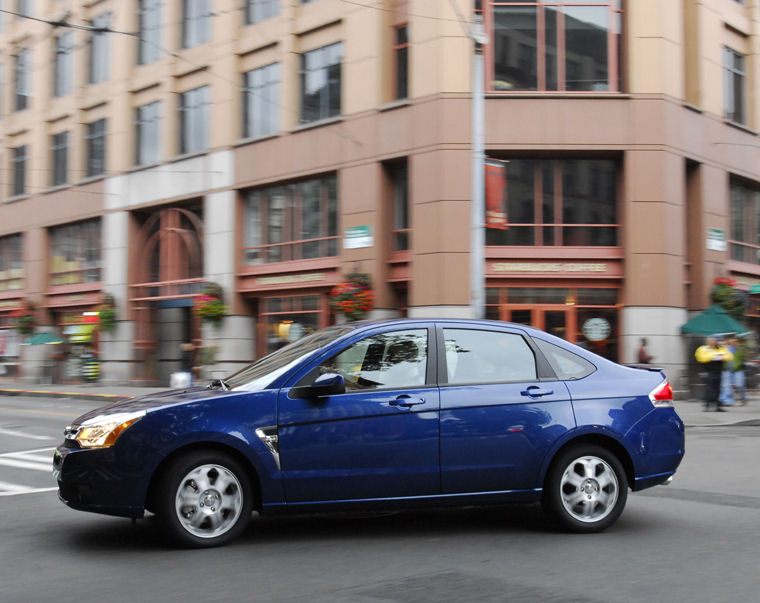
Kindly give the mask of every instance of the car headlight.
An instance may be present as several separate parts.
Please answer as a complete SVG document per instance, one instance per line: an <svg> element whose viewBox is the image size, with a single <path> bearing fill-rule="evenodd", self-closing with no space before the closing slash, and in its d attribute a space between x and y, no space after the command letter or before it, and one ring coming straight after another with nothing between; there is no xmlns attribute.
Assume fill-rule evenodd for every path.
<svg viewBox="0 0 760 603"><path fill-rule="evenodd" d="M112 446L123 431L147 414L143 411L96 417L84 422L78 429L67 430L67 437L76 441L84 448L103 448Z"/></svg>

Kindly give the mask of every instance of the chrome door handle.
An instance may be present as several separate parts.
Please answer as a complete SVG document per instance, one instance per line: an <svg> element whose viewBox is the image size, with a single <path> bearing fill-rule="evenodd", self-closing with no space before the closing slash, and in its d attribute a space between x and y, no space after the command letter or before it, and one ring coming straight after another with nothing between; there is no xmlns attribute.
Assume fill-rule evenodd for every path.
<svg viewBox="0 0 760 603"><path fill-rule="evenodd" d="M389 402L390 405L402 407L411 407L411 406L424 404L425 402L424 398L418 397L412 397L408 395L404 394L397 397Z"/></svg>

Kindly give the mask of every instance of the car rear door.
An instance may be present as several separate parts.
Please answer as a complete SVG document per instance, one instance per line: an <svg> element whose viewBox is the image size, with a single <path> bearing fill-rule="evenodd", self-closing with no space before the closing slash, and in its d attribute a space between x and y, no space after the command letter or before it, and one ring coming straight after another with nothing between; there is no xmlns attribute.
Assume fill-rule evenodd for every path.
<svg viewBox="0 0 760 603"><path fill-rule="evenodd" d="M575 425L569 394L564 382L557 379L528 336L519 329L498 326L478 327L468 324L445 323L437 329L440 362L441 400L441 479L443 494L535 489L538 485L537 478L541 464L550 446L564 433Z"/></svg>
<svg viewBox="0 0 760 603"><path fill-rule="evenodd" d="M439 392L435 379L434 331L428 323L413 324L375 330L352 342L311 369L297 384L304 385L320 374L330 372L344 375L347 392L314 400L290 398L286 389L280 393L278 406L279 446L284 489L288 504L428 495L440 493L438 431Z"/></svg>

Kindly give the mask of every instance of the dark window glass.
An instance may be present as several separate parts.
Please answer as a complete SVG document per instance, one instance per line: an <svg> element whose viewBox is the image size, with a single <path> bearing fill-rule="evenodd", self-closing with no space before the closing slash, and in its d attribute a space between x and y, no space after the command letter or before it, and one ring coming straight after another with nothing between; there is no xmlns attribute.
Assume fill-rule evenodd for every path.
<svg viewBox="0 0 760 603"><path fill-rule="evenodd" d="M23 238L21 233L0 237L0 291L4 291L22 289L25 287L25 272L23 258Z"/></svg>
<svg viewBox="0 0 760 603"><path fill-rule="evenodd" d="M209 0L183 0L182 31L182 47L187 48L203 44L209 41L209 37L211 22L211 16L209 8Z"/></svg>
<svg viewBox="0 0 760 603"><path fill-rule="evenodd" d="M618 289L590 288L581 288L577 290L577 305L608 306L615 306L618 302Z"/></svg>
<svg viewBox="0 0 760 603"><path fill-rule="evenodd" d="M279 0L247 0L245 6L245 20L246 24L256 23L271 18L279 13Z"/></svg>
<svg viewBox="0 0 760 603"><path fill-rule="evenodd" d="M336 43L301 54L301 113L300 118L302 123L306 123L340 115L341 111L341 68L343 48L341 43Z"/></svg>
<svg viewBox="0 0 760 603"><path fill-rule="evenodd" d="M491 0L493 32L493 79L489 87L493 90L600 91L619 90L619 76L612 75L618 70L618 52L621 25L620 0L603 1L599 0L559 0L554 2Z"/></svg>
<svg viewBox="0 0 760 603"><path fill-rule="evenodd" d="M725 115L726 119L741 124L746 124L746 112L745 105L746 85L745 56L730 48L724 46L725 101Z"/></svg>
<svg viewBox="0 0 760 603"><path fill-rule="evenodd" d="M243 138L256 137L274 133L279 130L280 86L280 65L276 63L243 73Z"/></svg>
<svg viewBox="0 0 760 603"><path fill-rule="evenodd" d="M342 375L345 380L347 390L377 389L417 387L425 385L427 360L427 329L411 329L380 334L362 339L323 363L319 368L319 373L332 372Z"/></svg>
<svg viewBox="0 0 760 603"><path fill-rule="evenodd" d="M396 28L395 33L396 37L394 46L395 60L395 99L404 99L408 97L408 50L409 46L406 26Z"/></svg>
<svg viewBox="0 0 760 603"><path fill-rule="evenodd" d="M448 383L457 384L531 381L537 378L535 355L523 337L517 334L492 331L457 329L444 329Z"/></svg>
<svg viewBox="0 0 760 603"><path fill-rule="evenodd" d="M27 156L27 146L24 145L13 149L12 167L13 177L12 195L16 196L26 194L26 178Z"/></svg>
<svg viewBox="0 0 760 603"><path fill-rule="evenodd" d="M507 302L510 304L565 304L570 292L568 288L530 288L516 287L507 289Z"/></svg>
<svg viewBox="0 0 760 603"><path fill-rule="evenodd" d="M51 285L63 285L96 282L101 281L101 224L100 219L57 227L50 229L50 239L51 255L50 259Z"/></svg>
<svg viewBox="0 0 760 603"><path fill-rule="evenodd" d="M73 32L66 32L56 37L55 42L54 73L54 96L58 97L67 95L73 90L73 71L74 67L73 62Z"/></svg>
<svg viewBox="0 0 760 603"><path fill-rule="evenodd" d="M617 222L617 161L604 159L511 159L506 163L507 177L507 213L509 228L503 230L490 228L486 230L487 245L617 246L619 226Z"/></svg>
<svg viewBox="0 0 760 603"><path fill-rule="evenodd" d="M393 221L392 225L393 247L393 251L409 250L409 234L410 230L409 217L408 167L406 163L399 164L390 164L388 168L393 192Z"/></svg>
<svg viewBox="0 0 760 603"><path fill-rule="evenodd" d="M250 265L309 258L337 256L338 224L338 204L337 181L335 175L321 178L256 190L248 193L245 208L245 230L244 263Z"/></svg>
<svg viewBox="0 0 760 603"><path fill-rule="evenodd" d="M94 84L106 81L109 77L110 47L110 40L109 33L102 31L93 31L88 41L89 52L88 59L88 83ZM110 12L95 17L92 22L92 26L96 28L110 28L111 16Z"/></svg>
<svg viewBox="0 0 760 603"><path fill-rule="evenodd" d="M21 49L15 57L14 68L15 101L14 106L15 111L23 110L29 107L32 77L31 50L27 49Z"/></svg>
<svg viewBox="0 0 760 603"><path fill-rule="evenodd" d="M206 150L208 146L208 122L209 86L203 86L180 94L180 141L179 150L180 154L192 153Z"/></svg>
<svg viewBox="0 0 760 603"><path fill-rule="evenodd" d="M160 157L160 102L156 101L136 108L136 119L135 123L136 139L135 149L136 153L135 160L137 165L142 165L154 163L158 161Z"/></svg>
<svg viewBox="0 0 760 603"><path fill-rule="evenodd" d="M138 8L138 64L146 64L151 63L160 59L162 54L161 17L161 0L140 0Z"/></svg>
<svg viewBox="0 0 760 603"><path fill-rule="evenodd" d="M100 119L87 125L86 146L87 157L86 158L86 173L88 177L98 176L105 173L106 133L106 119Z"/></svg>
<svg viewBox="0 0 760 603"><path fill-rule="evenodd" d="M760 264L760 190L757 185L745 183L741 181L732 181L730 192L731 214L730 249L731 259L754 264Z"/></svg>
<svg viewBox="0 0 760 603"><path fill-rule="evenodd" d="M68 183L68 162L69 132L62 132L52 136L51 152L52 158L52 162L51 185L56 186Z"/></svg>
<svg viewBox="0 0 760 603"><path fill-rule="evenodd" d="M589 375L595 371L596 367L590 362L581 357L558 346L535 337L533 340L549 362L553 369L559 379L566 380L579 379Z"/></svg>

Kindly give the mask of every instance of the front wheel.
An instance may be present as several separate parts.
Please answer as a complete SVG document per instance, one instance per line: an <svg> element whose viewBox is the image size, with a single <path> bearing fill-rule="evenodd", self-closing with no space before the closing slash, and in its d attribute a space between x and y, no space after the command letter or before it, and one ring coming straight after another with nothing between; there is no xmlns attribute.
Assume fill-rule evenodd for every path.
<svg viewBox="0 0 760 603"><path fill-rule="evenodd" d="M199 548L223 545L240 535L248 524L253 504L250 478L237 461L225 454L213 451L198 451L179 457L166 470L159 492L156 511L166 532L174 541L183 546Z"/></svg>
<svg viewBox="0 0 760 603"><path fill-rule="evenodd" d="M627 498L628 481L624 470L617 457L604 448L594 445L582 445L571 448L560 455L553 463L548 474L543 494L543 506L553 520L564 528L574 532L590 533L603 531L615 522L623 511Z"/></svg>

